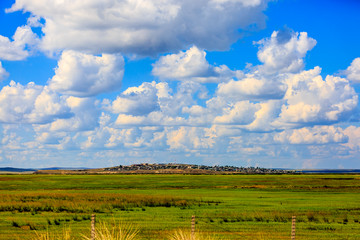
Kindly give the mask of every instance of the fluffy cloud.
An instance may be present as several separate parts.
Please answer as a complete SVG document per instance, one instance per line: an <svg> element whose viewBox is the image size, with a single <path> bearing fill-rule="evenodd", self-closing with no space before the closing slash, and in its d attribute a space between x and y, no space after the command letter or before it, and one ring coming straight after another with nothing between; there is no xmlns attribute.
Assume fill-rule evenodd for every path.
<svg viewBox="0 0 360 240"><path fill-rule="evenodd" d="M0 64L0 81L7 78L9 75L9 74L3 67L1 61Z"/></svg>
<svg viewBox="0 0 360 240"><path fill-rule="evenodd" d="M31 27L43 27L43 23L42 25L40 16L36 16L32 15L27 19L27 25Z"/></svg>
<svg viewBox="0 0 360 240"><path fill-rule="evenodd" d="M250 124L245 127L247 130L255 132L270 132L275 130L279 128L279 126L276 126L273 124L274 120L278 118L282 104L282 100L271 100L259 103L260 107L260 108L255 114L255 120ZM280 128L283 127L281 125Z"/></svg>
<svg viewBox="0 0 360 240"><path fill-rule="evenodd" d="M263 100L266 99L282 99L287 89L287 85L277 79L273 79L256 74L247 74L246 77L240 80L232 80L226 83L222 83L218 85L217 94L225 97L239 100L242 99Z"/></svg>
<svg viewBox="0 0 360 240"><path fill-rule="evenodd" d="M72 115L69 108L62 97L60 97L46 87L36 85L32 82L24 86L11 80L10 86L4 86L0 93L0 122L7 123L46 123L51 122L59 118L68 118Z"/></svg>
<svg viewBox="0 0 360 240"><path fill-rule="evenodd" d="M287 88L286 79L289 73L299 72L304 65L303 59L308 51L312 49L317 42L313 39L308 37L306 32L298 33L293 32L288 29L273 32L271 37L260 40L257 44L259 44L258 59L264 64L247 69L247 74L240 71L230 71L233 75L227 74L227 78L229 82L219 84L217 91L217 95L236 100L242 100L247 99L256 100L279 99L283 98ZM182 66L185 64L179 64L179 55L169 55L169 62L175 62L179 67L187 73L192 72ZM208 69L207 62L205 62L202 69ZM183 57L187 62L191 63L188 57ZM168 73L176 73L174 69ZM202 58L203 63L205 60L205 54ZM191 67L195 64L189 64ZM187 56L183 52L182 55Z"/></svg>
<svg viewBox="0 0 360 240"><path fill-rule="evenodd" d="M121 125L135 125L176 126L183 124L187 124L185 121L186 116L183 116L185 112L184 109L196 104L194 97L197 93L201 97L206 95L206 88L202 85L198 83L189 81L180 82L175 93L174 94L166 82L156 83L144 83L138 87L132 87L126 90L121 94L117 98L109 107L105 107L114 113L120 113L116 121L116 124Z"/></svg>
<svg viewBox="0 0 360 240"><path fill-rule="evenodd" d="M177 92L172 93L166 83L144 83L136 88L130 88L120 95L112 104L112 112L119 114L115 124L126 126L146 125L157 126L196 126L209 127L213 124L218 125L228 125L254 132L269 132L277 130L322 124L330 124L348 119L354 112L358 102L358 97L354 90L346 79L332 76L327 76L324 80L320 75L321 69L317 66L315 69L294 74L283 74L274 77L280 78L268 85L269 90L265 91L266 87L262 87L268 77L262 79L261 84L256 87L256 79L250 78L251 74L261 77L260 73L248 73L244 79L220 84L214 96L205 102L205 106L201 106L194 98L195 93L201 90L202 85L195 82L179 82ZM163 97L159 98L159 89L164 89ZM255 85L252 89L246 85L250 86ZM270 92L271 88L276 90Z"/></svg>
<svg viewBox="0 0 360 240"><path fill-rule="evenodd" d="M79 98L71 96L66 99L66 104L70 108L73 115L71 118L63 119L58 119L51 123L47 127L49 131L63 131L67 132L84 131L92 130L100 124L98 123L100 114L99 109L97 108L95 99L91 98Z"/></svg>
<svg viewBox="0 0 360 240"><path fill-rule="evenodd" d="M159 96L158 95L158 85L154 82L151 83L145 82L138 87L133 87L129 88L125 91L113 101L111 109L113 113L124 113L129 114L134 116L141 115L145 115L149 113L160 109L158 101Z"/></svg>
<svg viewBox="0 0 360 240"><path fill-rule="evenodd" d="M35 140L36 140L36 142L44 144L59 144L65 136L67 135L62 132L56 132L52 133L46 132L39 132L37 136Z"/></svg>
<svg viewBox="0 0 360 240"><path fill-rule="evenodd" d="M288 89L285 95L284 100L287 102L282 106L279 121L283 123L288 123L297 125L302 124L331 123L347 119L354 111L358 103L358 97L354 90L350 85L348 80L339 77L327 76L324 81L320 74L321 70L318 66L312 70L302 72L292 76L288 80Z"/></svg>
<svg viewBox="0 0 360 240"><path fill-rule="evenodd" d="M197 48L195 45L185 52L181 51L177 54L172 54L160 57L160 58L153 66L152 74L161 78L161 79L178 80L190 80L203 83L211 82L215 82L228 81L236 75L241 73L241 71L235 72L231 71L228 67L224 65L217 67L212 66L207 62L206 57L206 52Z"/></svg>
<svg viewBox="0 0 360 240"><path fill-rule="evenodd" d="M169 129L167 132L167 143L171 150L180 150L189 151L193 149L205 149L212 148L215 143L215 140L211 134L207 130L203 128L187 127L182 127L173 130Z"/></svg>
<svg viewBox="0 0 360 240"><path fill-rule="evenodd" d="M224 110L225 114L221 116L216 117L214 121L215 123L220 124L246 125L254 121L255 119L255 113L259 110L259 106L257 104L251 103L248 101L240 101L242 102L238 102Z"/></svg>
<svg viewBox="0 0 360 240"><path fill-rule="evenodd" d="M24 86L14 82L0 90L0 123L26 123L26 133L12 129L2 135L3 149L44 149L98 151L117 152L114 162L121 156L131 155L135 159L141 159L145 156L173 156L177 154L194 159L219 159L226 155L232 161L250 159L257 155L268 158L303 158L310 153L316 156L328 154L325 143L356 152L359 147L359 129L353 126L344 130L330 125L346 120L353 114L358 103L358 97L347 79L333 76L322 77L320 67L307 71L302 70L305 55L317 42L303 33L283 32L279 31L272 34L271 38L261 40L258 55L263 64L240 71L232 71L226 66L213 66L206 59L206 52L194 45L190 49L161 57L153 66L153 75L165 80L180 80L176 83L158 82L145 82L121 92L114 100L103 100L102 108L94 96L120 88L124 71L124 61L122 56L115 54L92 55L105 45L95 44L87 49L92 54L71 50L63 51L53 78L49 80L49 86L39 86L32 83ZM262 1L234 0L214 0L207 3L216 11L229 11L229 7L240 6L251 9L261 5ZM88 24L90 33L106 31L100 25L98 30L92 28L100 15L88 15L88 21L74 23L82 26ZM92 9L108 5L109 1L95 4L76 2L69 5L87 6ZM357 81L351 74L356 73L357 59L347 70L348 78ZM159 39L149 43L149 52L139 49L137 53L154 53L160 49L153 48ZM169 4L180 6L174 16L183 12L182 6L186 3L169 2L162 7L167 8ZM34 16L27 22L33 26L40 26L39 18ZM202 83L220 82L216 91L207 85ZM56 19L60 16L50 16L42 30L48 29L51 24L50 18ZM28 8L42 1L22 1ZM113 43L112 49L130 48ZM5 76L0 63L0 78ZM118 5L131 3L115 3L114 8ZM158 2L142 2L150 5ZM76 27L68 25L70 31ZM66 18L63 24L70 24ZM114 31L122 27L114 26ZM95 16L95 22L89 21ZM106 34L103 41L108 41ZM97 35L93 40L98 42ZM105 14L104 18L112 17Z"/></svg>
<svg viewBox="0 0 360 240"><path fill-rule="evenodd" d="M177 86L176 92L171 94L169 93L168 97L162 98L159 103L162 111L173 117L179 116L181 113L183 108L194 105L197 103L195 96L202 100L208 98L208 93L207 88L203 85L196 82L186 81L184 82L180 82Z"/></svg>
<svg viewBox="0 0 360 240"><path fill-rule="evenodd" d="M233 79L228 82L219 84L216 95L231 103L235 103L240 100L246 100L259 101L260 109L255 114L250 110L250 115L255 116L255 120L245 127L247 130L256 131L272 131L276 129L283 129L316 124L329 124L347 119L353 114L358 103L358 97L355 91L350 85L347 79L336 77L330 75L323 79L321 75L321 70L318 66L312 70L306 71L300 71L304 64L303 62L306 52L312 49L317 42L313 39L308 37L306 33L295 33L288 30L274 32L270 38L257 42L261 45L258 54L258 58L264 64L253 67L239 79ZM350 69L355 69L355 60ZM219 115L216 119L220 119Z"/></svg>
<svg viewBox="0 0 360 240"><path fill-rule="evenodd" d="M298 144L317 144L338 143L342 143L347 142L348 138L343 132L342 128L331 126L317 126L310 128L304 128L284 131L275 135L274 138L275 141L283 143Z"/></svg>
<svg viewBox="0 0 360 240"><path fill-rule="evenodd" d="M249 25L261 27L265 24L265 17L263 13L267 6L267 0L250 1L244 0L213 1L203 0L193 1L187 0L183 1L153 0L149 1L139 0L128 1L108 0L100 2L95 0L65 2L59 1L31 0L17 0L8 12L23 10L45 19L45 23L42 29L44 36L42 40L42 47L49 51L68 49L91 52L97 54L105 52L110 53L119 52L146 55L183 49L192 43L204 49L226 49L240 37L238 29L246 29Z"/></svg>
<svg viewBox="0 0 360 240"><path fill-rule="evenodd" d="M224 7L224 5L231 3L240 3L244 5L245 6L256 6L260 4L261 4L261 0L211 0L211 2L219 7Z"/></svg>
<svg viewBox="0 0 360 240"><path fill-rule="evenodd" d="M286 29L279 31L274 31L269 39L264 39L256 43L260 45L258 53L258 58L263 64L260 68L266 73L270 73L297 72L304 67L304 63L303 59L308 51L312 49L316 44L316 40L308 37L306 32L296 33Z"/></svg>
<svg viewBox="0 0 360 240"><path fill-rule="evenodd" d="M355 58L352 62L350 66L344 71L342 72L346 74L347 79L356 83L360 83L360 58Z"/></svg>
<svg viewBox="0 0 360 240"><path fill-rule="evenodd" d="M354 112L358 102L358 96L347 79L336 77L328 75L324 80L321 75L321 69L317 67L308 71L301 71L304 55L317 43L305 33L296 33L286 30L273 33L271 38L260 40L261 46L258 53L259 59L263 59L263 64L248 69L240 74L233 73L233 79L219 84L214 96L206 102L205 107L193 99L195 93L201 89L202 84L194 82L200 76L206 76L215 68L206 61L206 53L194 46L187 51L162 57L154 65L153 73L164 78L173 78L193 81L181 81L177 92L173 94L166 88L166 98L156 100L155 92L134 89L129 97L125 98L123 93L113 105L119 105L117 113L122 113L117 120L118 125L158 125L171 126L183 124L190 126L199 126L208 127L212 125L227 125L254 132L264 132L322 124L331 124L348 119ZM132 112L120 104L136 107L134 102L130 101L132 97L140 103L147 102L145 116L139 110ZM276 70L281 73L272 72ZM143 84L140 89L144 88Z"/></svg>
<svg viewBox="0 0 360 240"><path fill-rule="evenodd" d="M13 41L6 37L0 35L0 59L13 61L18 60L22 60L28 57L37 47L39 41L38 37L34 34L29 26L23 26L17 28L15 33L13 36Z"/></svg>
<svg viewBox="0 0 360 240"><path fill-rule="evenodd" d="M71 51L64 51L62 54L55 71L56 75L50 80L49 85L50 89L65 94L80 97L85 97L94 96L101 93L114 91L120 88L124 72L124 60L122 56L118 55L103 54L102 56L97 56Z"/></svg>
<svg viewBox="0 0 360 240"><path fill-rule="evenodd" d="M50 123L33 125L34 130L36 134L34 141L27 143L33 147L31 148L43 148L47 149L70 150L80 150L83 141L85 141L88 131L90 133L99 127L100 123L103 119L94 98L79 98L70 96L65 99L66 104L70 109L72 115L68 118L56 119Z"/></svg>
<svg viewBox="0 0 360 240"><path fill-rule="evenodd" d="M348 138L348 142L345 144L344 145L357 152L356 154L358 154L360 149L360 127L353 126L349 126L343 131L344 133Z"/></svg>
<svg viewBox="0 0 360 240"><path fill-rule="evenodd" d="M171 94L171 90L167 83L144 82L138 87L130 87L118 96L107 109L116 114L119 114L116 121L117 125L133 126L140 125L138 126L147 125L178 125L183 122L183 118L178 116L182 107L191 104L193 101L193 92L197 92L197 89L194 90L192 84L186 85L186 83L181 83L176 94Z"/></svg>
<svg viewBox="0 0 360 240"><path fill-rule="evenodd" d="M175 117L170 116L163 112L159 111L155 112L151 112L146 116L136 116L123 114L119 114L115 122L117 126L123 126L121 127L132 126L177 126L186 125L187 123L185 119L185 118L179 116Z"/></svg>

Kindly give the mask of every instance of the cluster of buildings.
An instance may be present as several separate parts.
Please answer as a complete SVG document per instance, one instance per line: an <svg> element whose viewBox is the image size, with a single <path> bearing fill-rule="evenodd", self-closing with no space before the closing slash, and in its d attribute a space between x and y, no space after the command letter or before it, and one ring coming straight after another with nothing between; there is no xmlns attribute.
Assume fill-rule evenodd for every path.
<svg viewBox="0 0 360 240"><path fill-rule="evenodd" d="M104 171L115 172L138 171L174 170L182 170L186 172L196 171L197 170L219 172L229 172L249 174L283 174L294 173L294 170L274 169L255 167L245 167L223 166L210 166L190 164L178 164L174 163L160 164L155 164L143 163L141 164L135 164L127 166L120 165L115 167L105 168Z"/></svg>

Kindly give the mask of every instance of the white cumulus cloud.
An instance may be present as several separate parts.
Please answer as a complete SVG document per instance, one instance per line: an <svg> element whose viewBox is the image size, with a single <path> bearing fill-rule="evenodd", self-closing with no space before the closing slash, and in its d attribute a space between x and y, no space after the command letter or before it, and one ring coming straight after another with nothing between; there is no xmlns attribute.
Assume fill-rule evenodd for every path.
<svg viewBox="0 0 360 240"><path fill-rule="evenodd" d="M318 67L315 67L314 69L290 76L288 80L288 89L285 95L284 99L286 102L282 107L279 120L280 122L294 124L305 124L328 123L336 122L347 119L354 111L358 103L358 97L355 91L350 85L348 80L341 78L328 75L324 80L320 74L322 70Z"/></svg>
<svg viewBox="0 0 360 240"><path fill-rule="evenodd" d="M227 4L236 3L240 3L244 5L245 6L257 6L261 4L261 0L211 0L211 2L219 7L222 7Z"/></svg>
<svg viewBox="0 0 360 240"><path fill-rule="evenodd" d="M288 87L281 81L277 79L272 79L268 77L257 74L247 74L246 77L239 80L231 80L226 83L222 83L218 85L217 94L228 98L239 99L249 99L256 100L263 99L261 100L272 99L282 99Z"/></svg>
<svg viewBox="0 0 360 240"><path fill-rule="evenodd" d="M120 95L113 101L111 109L113 113L124 113L136 116L149 114L149 113L160 109L159 102L158 85L154 82L151 83L145 82L138 87L133 87L129 88Z"/></svg>
<svg viewBox="0 0 360 240"><path fill-rule="evenodd" d="M177 54L171 54L161 57L153 66L152 74L162 79L177 80L190 80L203 83L227 81L231 79L237 75L235 74L240 74L240 71L236 72L231 71L228 67L224 65L218 66L213 66L208 63L206 59L206 52L197 48L196 45L185 51L181 51Z"/></svg>
<svg viewBox="0 0 360 240"><path fill-rule="evenodd" d="M304 67L304 63L303 59L308 51L312 49L316 44L316 40L308 37L306 32L299 33L293 32L289 29L274 31L270 38L262 39L256 43L260 45L258 53L258 59L264 64L250 68L247 73L236 71L236 77L227 82L219 84L217 91L218 96L230 97L239 100L249 99L256 100L279 99L283 98L285 93L287 90L287 85L285 81L289 73L297 73Z"/></svg>
<svg viewBox="0 0 360 240"><path fill-rule="evenodd" d="M44 19L45 23L42 29L43 33L42 44L43 49L52 51L69 49L97 54L105 52L110 53L118 52L145 55L152 55L162 52L176 51L188 47L191 43L205 49L226 49L240 37L238 29L247 29L250 25L260 27L265 24L265 17L263 12L267 7L268 0L246 1L214 1L202 0L194 1L186 0L182 1L168 0L133 0L129 1L111 0L100 1L95 0L79 1L66 1L26 0L17 0L7 12L23 10Z"/></svg>
<svg viewBox="0 0 360 240"><path fill-rule="evenodd" d="M304 63L303 59L308 51L312 49L316 44L316 40L308 37L306 32L297 33L293 32L288 29L273 32L270 38L266 38L256 43L260 45L258 53L258 58L263 64L260 68L266 73L270 73L297 72L304 67Z"/></svg>
<svg viewBox="0 0 360 240"><path fill-rule="evenodd" d="M224 110L225 114L221 116L217 116L214 121L215 123L220 124L221 124L244 125L249 124L255 120L255 114L259 109L260 106L256 104L252 103L248 101L240 101L242 102L238 102Z"/></svg>
<svg viewBox="0 0 360 240"><path fill-rule="evenodd" d="M355 58L352 62L350 66L344 71L342 72L346 74L347 79L356 83L360 83L360 58Z"/></svg>
<svg viewBox="0 0 360 240"><path fill-rule="evenodd" d="M119 113L116 124L121 125L129 125L174 126L172 125L178 126L182 124L188 124L185 122L186 116L186 110L185 109L196 104L197 100L195 98L196 95L204 95L204 86L198 83L189 81L179 82L176 92L174 94L166 82L156 83L155 82L149 83L146 82L138 87L133 87L129 88L122 93L109 105L104 107L114 113Z"/></svg>
<svg viewBox="0 0 360 240"><path fill-rule="evenodd" d="M15 33L13 36L13 41L6 37L0 35L0 59L14 61L19 60L23 60L30 56L33 51L35 51L39 42L39 39L36 34L32 32L31 28L28 26L22 26L17 28Z"/></svg>
<svg viewBox="0 0 360 240"><path fill-rule="evenodd" d="M101 56L96 56L73 51L64 51L58 63L58 66L55 70L55 76L50 80L49 85L50 89L61 93L78 97L85 97L94 96L102 93L114 91L120 88L124 72L124 58L120 55L104 54Z"/></svg>
<svg viewBox="0 0 360 240"><path fill-rule="evenodd" d="M207 129L203 128L189 127L181 127L177 129L167 129L166 133L167 141L166 141L171 151L172 150L177 150L190 151L194 149L208 149L213 147L216 142L214 138Z"/></svg>
<svg viewBox="0 0 360 240"><path fill-rule="evenodd" d="M350 126L345 129L344 128L344 133L348 138L348 142L344 144L346 146L355 151L356 151L356 154L359 154L360 146L360 127L352 126Z"/></svg>
<svg viewBox="0 0 360 240"><path fill-rule="evenodd" d="M72 115L69 108L63 98L45 87L37 85L31 82L24 86L11 80L10 86L4 86L0 92L0 122L7 123L39 123L41 124L51 122L60 118L68 118Z"/></svg>
<svg viewBox="0 0 360 240"><path fill-rule="evenodd" d="M84 131L92 130L99 125L99 121L100 113L93 98L80 98L71 96L66 98L66 102L70 109L73 114L72 118L62 119L58 119L54 121L47 127L49 131L63 131L67 132Z"/></svg>
<svg viewBox="0 0 360 240"><path fill-rule="evenodd" d="M305 127L300 129L288 130L279 133L274 136L274 140L282 143L299 144L319 144L338 143L342 143L347 142L348 138L344 133L342 129L338 127L330 126L315 126L311 128Z"/></svg>
<svg viewBox="0 0 360 240"><path fill-rule="evenodd" d="M257 132L270 132L275 130L280 126L277 126L273 125L274 120L278 118L282 104L282 100L270 100L268 101L260 102L259 105L260 105L260 109L255 113L255 120L250 124L246 126L246 129L250 131ZM281 125L280 128L282 127Z"/></svg>

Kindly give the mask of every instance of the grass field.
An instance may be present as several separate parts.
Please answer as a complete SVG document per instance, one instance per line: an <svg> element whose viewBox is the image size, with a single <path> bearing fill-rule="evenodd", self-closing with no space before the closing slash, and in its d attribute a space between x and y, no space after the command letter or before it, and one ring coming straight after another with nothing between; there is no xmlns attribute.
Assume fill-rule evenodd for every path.
<svg viewBox="0 0 360 240"><path fill-rule="evenodd" d="M138 239L168 239L173 231L180 228L190 229L191 216L196 215L196 230L223 239L290 239L292 215L297 215L296 231L297 239L360 239L360 175L75 175L0 175L0 240L36 239L35 235L48 232L60 233L65 230L70 231L73 239L82 239L82 235L90 236L90 217L92 213L96 214L97 221L110 224L115 221L130 223L139 228Z"/></svg>

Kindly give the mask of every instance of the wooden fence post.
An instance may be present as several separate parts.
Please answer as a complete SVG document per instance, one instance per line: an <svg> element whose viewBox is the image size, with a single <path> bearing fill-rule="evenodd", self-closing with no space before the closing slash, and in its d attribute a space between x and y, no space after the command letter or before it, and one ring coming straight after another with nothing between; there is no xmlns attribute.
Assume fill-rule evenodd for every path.
<svg viewBox="0 0 360 240"><path fill-rule="evenodd" d="M92 214L91 217L91 240L95 240L95 214Z"/></svg>
<svg viewBox="0 0 360 240"><path fill-rule="evenodd" d="M191 238L192 240L195 239L195 215L192 215L191 228Z"/></svg>
<svg viewBox="0 0 360 240"><path fill-rule="evenodd" d="M291 240L295 240L296 226L296 216L292 216L292 227L291 236Z"/></svg>

